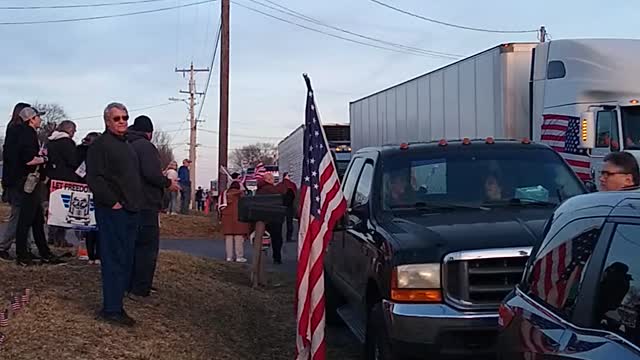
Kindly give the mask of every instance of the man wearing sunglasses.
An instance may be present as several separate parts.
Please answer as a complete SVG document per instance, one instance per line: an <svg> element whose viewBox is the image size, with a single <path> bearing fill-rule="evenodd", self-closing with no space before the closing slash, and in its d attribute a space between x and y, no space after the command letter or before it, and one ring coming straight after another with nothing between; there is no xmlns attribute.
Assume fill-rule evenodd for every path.
<svg viewBox="0 0 640 360"><path fill-rule="evenodd" d="M638 190L638 186L640 186L640 172L638 163L634 156L627 152L613 152L605 156L603 168L600 174L600 187L601 191L611 191L634 190Z"/></svg>
<svg viewBox="0 0 640 360"><path fill-rule="evenodd" d="M136 323L123 309L123 298L130 283L134 258L134 249L137 237L138 216L143 200L143 191L138 159L135 151L126 138L129 115L126 107L119 103L110 103L104 110L104 119L107 130L89 147L86 163L87 182L94 195L96 218L99 232L102 276L103 288L103 307L99 316L101 320L119 325L131 327Z"/></svg>

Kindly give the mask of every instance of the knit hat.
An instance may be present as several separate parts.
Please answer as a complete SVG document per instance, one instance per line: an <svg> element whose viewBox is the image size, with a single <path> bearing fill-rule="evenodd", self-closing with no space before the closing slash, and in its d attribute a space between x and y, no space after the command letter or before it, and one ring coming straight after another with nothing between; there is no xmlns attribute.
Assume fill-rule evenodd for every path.
<svg viewBox="0 0 640 360"><path fill-rule="evenodd" d="M137 131L147 133L151 133L154 131L153 124L151 120L148 116L142 115L135 118L134 123L130 128L135 131Z"/></svg>

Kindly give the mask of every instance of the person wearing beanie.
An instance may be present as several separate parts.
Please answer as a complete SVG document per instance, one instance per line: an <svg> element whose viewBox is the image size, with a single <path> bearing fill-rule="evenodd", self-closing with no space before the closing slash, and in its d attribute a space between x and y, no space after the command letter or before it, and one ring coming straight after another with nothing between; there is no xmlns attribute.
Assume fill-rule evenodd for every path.
<svg viewBox="0 0 640 360"><path fill-rule="evenodd" d="M165 190L176 192L180 189L176 180L172 180L163 175L159 152L151 141L154 129L151 119L147 116L142 115L137 117L128 129L127 138L136 153L139 164L140 175L142 179L143 193L143 199L139 216L138 236L135 245L134 263L131 282L129 290L129 297L135 300L139 297L146 297L150 295L155 271L159 248L159 213L162 208Z"/></svg>

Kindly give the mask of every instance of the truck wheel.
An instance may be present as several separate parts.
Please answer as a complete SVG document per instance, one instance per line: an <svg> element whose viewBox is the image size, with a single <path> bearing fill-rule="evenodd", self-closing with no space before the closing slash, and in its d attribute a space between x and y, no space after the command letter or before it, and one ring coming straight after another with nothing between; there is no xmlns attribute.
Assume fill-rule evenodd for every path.
<svg viewBox="0 0 640 360"><path fill-rule="evenodd" d="M328 325L342 325L342 320L337 312L338 308L343 304L343 300L327 274L326 273L324 277L325 281L325 304L326 316L325 320Z"/></svg>
<svg viewBox="0 0 640 360"><path fill-rule="evenodd" d="M383 315L382 303L376 303L370 310L367 320L365 351L365 360L397 360L391 350L391 343L387 331Z"/></svg>

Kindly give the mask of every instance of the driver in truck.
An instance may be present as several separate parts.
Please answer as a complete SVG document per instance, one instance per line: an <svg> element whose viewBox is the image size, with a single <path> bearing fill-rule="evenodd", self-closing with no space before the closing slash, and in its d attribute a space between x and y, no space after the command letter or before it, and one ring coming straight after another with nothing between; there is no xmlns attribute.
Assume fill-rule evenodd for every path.
<svg viewBox="0 0 640 360"><path fill-rule="evenodd" d="M637 161L633 155L627 152L613 152L604 157L604 165L600 173L600 184L602 191L638 190L640 183L640 171Z"/></svg>

